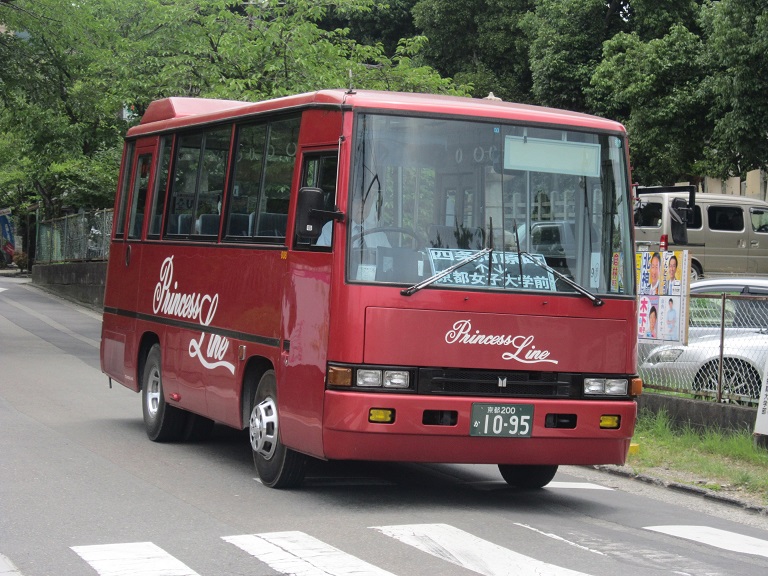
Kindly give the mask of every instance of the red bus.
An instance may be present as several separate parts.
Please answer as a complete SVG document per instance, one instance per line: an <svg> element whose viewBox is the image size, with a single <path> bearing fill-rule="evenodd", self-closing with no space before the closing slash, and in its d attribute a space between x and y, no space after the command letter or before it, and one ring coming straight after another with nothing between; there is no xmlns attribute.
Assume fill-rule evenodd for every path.
<svg viewBox="0 0 768 576"><path fill-rule="evenodd" d="M497 464L505 480L515 486L540 487L550 482L560 464L624 463L632 436L642 383L636 376L636 317L631 194L625 129L613 121L564 111L479 99L399 93L329 90L254 103L174 97L153 102L126 138L117 197L104 307L100 364L108 377L140 393L147 434L152 441L177 441L207 437L215 423L248 430L255 464L262 483L277 488L301 484L308 459Z"/></svg>

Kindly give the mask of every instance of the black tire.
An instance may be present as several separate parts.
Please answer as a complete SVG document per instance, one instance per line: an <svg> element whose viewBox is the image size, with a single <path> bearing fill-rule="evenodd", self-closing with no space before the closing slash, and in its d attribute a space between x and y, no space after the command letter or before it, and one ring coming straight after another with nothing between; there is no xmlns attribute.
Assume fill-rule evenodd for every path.
<svg viewBox="0 0 768 576"><path fill-rule="evenodd" d="M703 273L702 268L700 264L695 261L691 263L690 274L690 281L696 281L702 279Z"/></svg>
<svg viewBox="0 0 768 576"><path fill-rule="evenodd" d="M307 457L284 446L280 440L280 431L277 404L276 380L274 371L268 370L261 378L252 404L249 422L249 434L254 463L263 485L273 488L289 488L298 486L303 482Z"/></svg>
<svg viewBox="0 0 768 576"><path fill-rule="evenodd" d="M192 413L187 413L186 420L182 436L182 440L193 442L203 442L209 439L213 431L214 425L214 421L208 418Z"/></svg>
<svg viewBox="0 0 768 576"><path fill-rule="evenodd" d="M747 362L731 358L723 358L723 377L722 390L723 394L731 394L747 397L758 400L762 383L758 371ZM701 390L716 393L718 381L718 361L711 361L701 368L694 378L693 388L697 391Z"/></svg>
<svg viewBox="0 0 768 576"><path fill-rule="evenodd" d="M159 442L175 441L180 439L185 425L186 413L178 408L168 405L165 401L162 384L161 356L159 344L154 344L150 350L145 361L141 382L142 388L142 398L143 416L147 435L152 441Z"/></svg>
<svg viewBox="0 0 768 576"><path fill-rule="evenodd" d="M554 477L558 469L558 465L509 465L499 464L498 467L501 474L504 479L509 485L526 489L538 489L543 487L549 483Z"/></svg>

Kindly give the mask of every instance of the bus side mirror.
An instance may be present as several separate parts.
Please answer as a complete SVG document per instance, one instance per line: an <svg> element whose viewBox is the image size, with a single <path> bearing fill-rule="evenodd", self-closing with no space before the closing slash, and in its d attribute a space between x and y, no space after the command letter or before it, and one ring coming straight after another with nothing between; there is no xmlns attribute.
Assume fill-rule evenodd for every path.
<svg viewBox="0 0 768 576"><path fill-rule="evenodd" d="M300 189L298 195L296 225L296 234L312 241L317 239L321 234L323 225L328 221L328 217L324 209L324 199L323 192L320 188L305 187Z"/></svg>
<svg viewBox="0 0 768 576"><path fill-rule="evenodd" d="M670 220L672 239L674 244L679 245L688 245L687 227L689 207L685 199L679 198L674 198L670 207Z"/></svg>

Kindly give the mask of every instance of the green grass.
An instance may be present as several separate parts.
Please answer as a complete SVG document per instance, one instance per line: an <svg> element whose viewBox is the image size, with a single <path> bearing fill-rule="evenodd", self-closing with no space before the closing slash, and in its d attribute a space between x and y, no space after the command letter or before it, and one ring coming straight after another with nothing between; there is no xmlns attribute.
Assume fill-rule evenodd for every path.
<svg viewBox="0 0 768 576"><path fill-rule="evenodd" d="M663 411L656 413L644 410L639 415L633 442L639 444L639 452L628 457L627 465L639 473L652 473L652 469L664 470L670 478L678 482L692 484L717 491L736 491L750 495L768 506L768 450L756 447L751 434L747 431L733 432L714 429L699 430L691 427L675 428L667 413Z"/></svg>

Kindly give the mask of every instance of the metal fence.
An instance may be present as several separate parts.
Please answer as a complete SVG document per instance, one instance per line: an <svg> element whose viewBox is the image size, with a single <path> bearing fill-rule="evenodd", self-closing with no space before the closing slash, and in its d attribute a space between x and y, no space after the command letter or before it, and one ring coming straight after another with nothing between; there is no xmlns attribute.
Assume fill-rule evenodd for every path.
<svg viewBox="0 0 768 576"><path fill-rule="evenodd" d="M687 345L674 344L656 345L642 343L638 344L638 359L639 373L647 388L687 393L716 400L742 404L757 404L768 359L768 297L732 295L700 295L690 296L689 336Z"/></svg>
<svg viewBox="0 0 768 576"><path fill-rule="evenodd" d="M36 262L45 263L92 260L107 260L109 255L110 237L113 218L113 209L90 212L84 212L40 223L38 227L38 237L36 255Z"/></svg>

